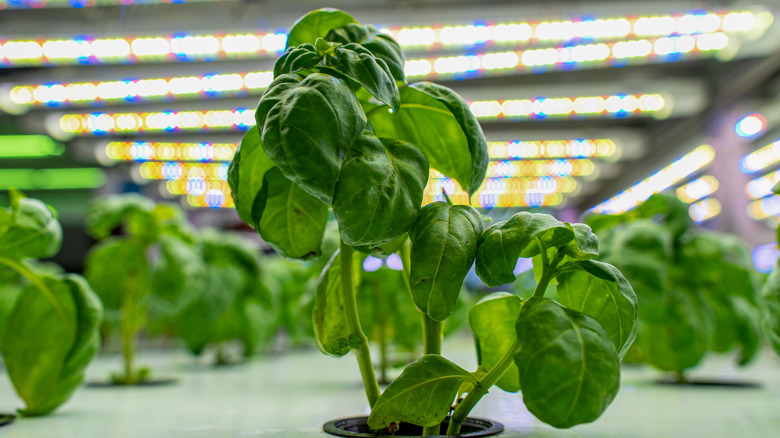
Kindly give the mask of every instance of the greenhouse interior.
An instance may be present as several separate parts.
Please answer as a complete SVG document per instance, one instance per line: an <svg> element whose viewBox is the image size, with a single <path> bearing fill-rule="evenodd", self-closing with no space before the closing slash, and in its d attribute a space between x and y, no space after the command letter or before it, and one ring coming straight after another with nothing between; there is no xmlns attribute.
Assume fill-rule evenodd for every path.
<svg viewBox="0 0 780 438"><path fill-rule="evenodd" d="M780 3L776 0L623 1L613 0L0 0L0 438L185 438L442 436L527 438L659 438L780 437Z"/></svg>

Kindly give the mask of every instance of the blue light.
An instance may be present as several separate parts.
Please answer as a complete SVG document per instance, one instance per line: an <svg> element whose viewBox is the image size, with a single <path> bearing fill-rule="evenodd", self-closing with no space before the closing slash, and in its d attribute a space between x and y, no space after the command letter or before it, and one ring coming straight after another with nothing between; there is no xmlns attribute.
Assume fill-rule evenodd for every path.
<svg viewBox="0 0 780 438"><path fill-rule="evenodd" d="M767 121L765 117L758 113L751 113L739 120L735 125L734 130L737 135L744 138L755 138L764 132L767 127Z"/></svg>
<svg viewBox="0 0 780 438"><path fill-rule="evenodd" d="M780 253L777 243L769 243L771 244L760 245L754 248L752 254L754 266L759 272L766 273L771 273Z"/></svg>

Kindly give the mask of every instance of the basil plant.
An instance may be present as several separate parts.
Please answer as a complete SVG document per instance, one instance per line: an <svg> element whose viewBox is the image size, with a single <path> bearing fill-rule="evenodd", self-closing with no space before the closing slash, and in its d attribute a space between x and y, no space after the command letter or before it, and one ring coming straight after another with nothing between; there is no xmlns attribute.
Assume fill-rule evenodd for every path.
<svg viewBox="0 0 780 438"><path fill-rule="evenodd" d="M767 278L762 288L761 301L763 311L764 331L774 350L780 355L780 259L778 259L773 270ZM780 195L780 184L778 184L772 189L776 195ZM780 242L780 227L778 227L777 232L778 241Z"/></svg>
<svg viewBox="0 0 780 438"><path fill-rule="evenodd" d="M642 300L639 318L641 323L637 341L628 358L636 362L645 362L661 370L674 373L680 382L686 382L685 371L700 363L708 351L724 353L739 348L738 363L743 366L754 358L760 346L758 287L749 250L743 241L730 234L700 230L694 227L686 205L672 194L661 194L653 196L635 209L620 215L592 215L586 219L601 238L602 260L613 263L623 271Z"/></svg>
<svg viewBox="0 0 780 438"><path fill-rule="evenodd" d="M122 373L111 375L113 384L137 384L149 378L149 369L135 365L136 338L140 330L147 326L149 312L155 302L157 308L163 308L162 313L174 314L179 307L183 295L203 284L204 273L198 267L199 259L191 231L179 208L171 204L156 204L149 198L136 194L124 194L97 198L89 205L86 220L87 232L100 241L88 252L85 262L85 276L106 307L106 323L104 329L109 332L118 325L121 339L124 368ZM158 254L157 263L151 262L154 251Z"/></svg>
<svg viewBox="0 0 780 438"><path fill-rule="evenodd" d="M101 303L86 281L80 275L60 273L35 264L35 259L50 257L58 252L62 243L62 230L53 210L39 200L24 197L13 189L10 193L10 208L0 208L0 269L3 294L13 293L13 300L4 301L0 347L7 374L26 407L18 411L25 416L36 416L48 414L67 401L83 381L86 368L98 352L100 344L99 329L102 316Z"/></svg>
<svg viewBox="0 0 780 438"><path fill-rule="evenodd" d="M615 397L619 384L619 362L635 335L636 300L632 289L615 267L595 261L599 242L587 226L564 224L547 215L524 213L484 230L481 215L470 206L439 202L421 206L430 167L456 181L471 195L483 182L488 162L486 139L466 102L451 89L428 82L406 83L402 50L396 42L373 27L360 25L347 13L329 8L310 12L297 21L289 33L286 52L275 62L274 79L260 100L256 114L257 125L247 132L230 166L228 179L239 217L258 231L261 237L286 258L306 260L320 256L323 233L331 210L338 225L340 244L320 276L312 315L318 348L324 353L336 357L355 352L371 411L367 424L373 429L392 432L400 421L424 426L423 435L440 434L445 418L453 411L446 433L456 435L468 413L493 384L510 391L522 391L527 406L539 419L560 428L595 420ZM399 254L404 264L402 288L395 292L412 301L420 313L424 355L410 365L381 393L374 372L367 337L361 325L355 290L364 254ZM533 297L527 301L513 295L495 294L475 305L468 316L476 334L480 368L470 373L441 356L442 323L455 311L464 279L476 259L477 272L488 285L497 286L515 280L512 272L519 257L534 257L543 273ZM554 280L569 288L568 296L558 302L543 297L547 286Z"/></svg>

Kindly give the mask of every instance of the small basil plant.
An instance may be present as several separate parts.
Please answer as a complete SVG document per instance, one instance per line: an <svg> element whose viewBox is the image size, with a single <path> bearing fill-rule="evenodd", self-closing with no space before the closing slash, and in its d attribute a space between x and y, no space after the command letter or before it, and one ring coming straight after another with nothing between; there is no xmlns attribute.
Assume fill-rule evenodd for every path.
<svg viewBox="0 0 780 438"><path fill-rule="evenodd" d="M2 313L0 321L0 349L7 373L17 393L27 406L18 412L25 416L37 416L49 414L68 400L83 381L86 368L100 350L100 326L103 308L100 301L84 278L75 274L65 274L39 264L36 259L51 257L58 252L62 244L62 230L53 210L41 201L25 197L13 189L10 193L10 208L0 207L0 286L2 290Z"/></svg>
<svg viewBox="0 0 780 438"><path fill-rule="evenodd" d="M428 82L407 83L403 72L404 60L399 44L373 27L360 25L347 13L329 8L311 12L297 21L288 35L287 49L274 66L274 79L260 100L256 114L257 125L247 132L230 165L229 180L238 215L284 257L298 259L317 258L330 209L338 225L340 246L320 275L313 316L317 345L323 353L336 357L355 352L371 411L368 426L391 433L401 421L423 426L423 435L439 435L442 421L452 412L447 434L457 434L468 413L492 386L522 392L526 405L537 418L559 428L595 420L615 397L619 387L619 362L636 335L636 296L616 267L592 260L598 255L598 240L586 225L564 223L544 214L521 213L484 231L482 217L473 207L436 201L421 208L430 168L435 168L473 195L485 177L488 160L486 138L466 102L451 89ZM411 296L421 314L424 355L408 367L381 393L374 373L367 339L360 325L355 290L364 254L386 255L397 252L404 263L405 286L396 293ZM469 319L476 336L480 367L471 373L441 356L442 324L454 311L464 278L476 260L477 274L491 287L514 281L513 271L519 257L533 257L540 275L534 296L527 300L505 293L490 294L472 308ZM551 282L558 281L558 302L543 296Z"/></svg>

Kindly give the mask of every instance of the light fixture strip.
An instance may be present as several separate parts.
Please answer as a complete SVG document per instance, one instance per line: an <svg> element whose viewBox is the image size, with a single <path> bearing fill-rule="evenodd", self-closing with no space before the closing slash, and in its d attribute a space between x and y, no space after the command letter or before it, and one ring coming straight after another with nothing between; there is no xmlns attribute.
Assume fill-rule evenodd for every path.
<svg viewBox="0 0 780 438"><path fill-rule="evenodd" d="M740 159L739 166L742 172L746 174L752 174L773 166L780 162L780 138L774 142L770 144L745 155Z"/></svg>
<svg viewBox="0 0 780 438"><path fill-rule="evenodd" d="M709 145L702 145L674 161L673 163L654 173L649 177L609 199L593 207L589 211L596 213L611 214L619 214L634 208L646 200L655 193L659 193L675 185L709 165L715 157L715 150Z"/></svg>

